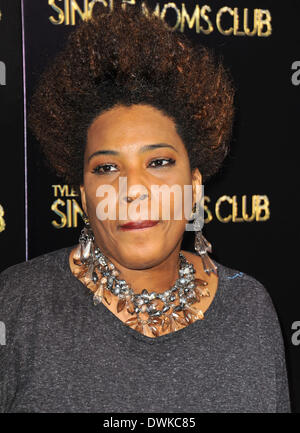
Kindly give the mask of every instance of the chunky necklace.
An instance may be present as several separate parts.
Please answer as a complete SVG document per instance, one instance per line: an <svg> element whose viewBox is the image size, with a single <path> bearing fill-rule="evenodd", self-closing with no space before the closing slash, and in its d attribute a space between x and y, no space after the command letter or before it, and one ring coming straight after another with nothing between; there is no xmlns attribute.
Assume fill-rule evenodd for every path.
<svg viewBox="0 0 300 433"><path fill-rule="evenodd" d="M119 279L120 272L94 244L94 237L89 227L85 227L82 231L79 240L79 244L74 254L73 263L81 268L73 273L78 279L83 277L88 287L92 285L94 305L98 305L104 299L110 306L112 294L118 296L117 313L126 308L127 312L132 315L124 324L131 327L142 333L146 332L144 327L148 326L154 336L159 336L158 326L161 326L162 331L175 331L183 325L187 325L198 319L204 319L203 312L192 307L195 302L199 302L202 296L211 296L206 286L208 282L195 278L195 270L193 264L189 263L183 254L179 252L179 276L173 286L162 293L153 292L149 293L145 288L140 294L135 293L124 279ZM143 320L142 315L148 317Z"/></svg>

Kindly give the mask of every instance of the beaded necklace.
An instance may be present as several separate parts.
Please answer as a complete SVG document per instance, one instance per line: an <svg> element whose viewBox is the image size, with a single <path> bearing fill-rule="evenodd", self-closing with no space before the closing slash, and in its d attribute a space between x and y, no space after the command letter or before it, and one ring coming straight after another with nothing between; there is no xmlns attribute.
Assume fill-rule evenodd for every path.
<svg viewBox="0 0 300 433"><path fill-rule="evenodd" d="M135 293L125 280L119 278L120 272L110 260L101 252L99 248L94 246L94 236L86 226L80 236L78 246L73 256L73 263L81 268L73 274L78 278L84 278L88 287L92 283L94 292L93 301L96 306L104 300L110 305L113 294L118 297L117 309L118 313L126 308L127 312L133 316L123 323L144 334L147 326L154 336L159 336L159 326L163 332L168 331L174 332L183 325L187 325L198 319L204 319L203 310L197 310L191 305L200 301L202 296L210 296L207 286L208 282L195 278L195 270L193 264L188 262L183 254L179 252L179 275L173 286L162 293L143 289L141 293Z"/></svg>

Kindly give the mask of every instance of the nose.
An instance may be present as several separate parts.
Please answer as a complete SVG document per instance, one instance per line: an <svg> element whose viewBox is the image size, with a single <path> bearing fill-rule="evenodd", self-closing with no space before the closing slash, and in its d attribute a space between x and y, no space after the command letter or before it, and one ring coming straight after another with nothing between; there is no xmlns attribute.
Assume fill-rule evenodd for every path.
<svg viewBox="0 0 300 433"><path fill-rule="evenodd" d="M140 200L144 200L150 197L150 192L145 179L143 179L139 170L129 170L127 175L119 179L119 197L123 202L130 203L138 198Z"/></svg>
<svg viewBox="0 0 300 433"><path fill-rule="evenodd" d="M138 199L138 195L134 196L136 197L128 196L124 196L123 199L125 202L130 203L136 199L137 197ZM148 193L144 193L139 196L139 200L143 200L147 198L148 197L149 197Z"/></svg>

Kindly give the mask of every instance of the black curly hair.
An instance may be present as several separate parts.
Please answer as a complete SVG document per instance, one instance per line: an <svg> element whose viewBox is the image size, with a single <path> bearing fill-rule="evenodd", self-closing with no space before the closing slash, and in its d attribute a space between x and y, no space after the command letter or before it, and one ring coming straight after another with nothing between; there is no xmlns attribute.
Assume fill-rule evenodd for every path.
<svg viewBox="0 0 300 433"><path fill-rule="evenodd" d="M41 75L31 99L28 121L29 126L37 139L48 162L58 176L79 191L79 185L83 183L83 157L88 127L99 114L117 105L148 104L160 110L175 122L178 133L186 147L189 157L191 169L198 167L204 182L217 172L228 151L229 141L231 137L234 112L234 85L230 75L220 60L206 47L193 44L185 35L173 31L157 16L143 13L140 8L131 6L123 10L117 1L112 11L104 12L95 6L90 20L82 22L69 36L62 50Z"/></svg>

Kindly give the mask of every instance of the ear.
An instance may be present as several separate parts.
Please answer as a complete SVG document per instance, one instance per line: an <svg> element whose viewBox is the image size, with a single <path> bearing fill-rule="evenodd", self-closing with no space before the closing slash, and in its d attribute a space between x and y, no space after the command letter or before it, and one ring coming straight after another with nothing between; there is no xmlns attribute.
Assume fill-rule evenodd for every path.
<svg viewBox="0 0 300 433"><path fill-rule="evenodd" d="M201 197L201 190L202 180L202 176L198 168L196 167L192 172L192 190L193 202L193 206L198 202L200 201Z"/></svg>
<svg viewBox="0 0 300 433"><path fill-rule="evenodd" d="M86 198L84 186L81 183L80 188L81 199L82 207L86 215L87 215L87 213Z"/></svg>

